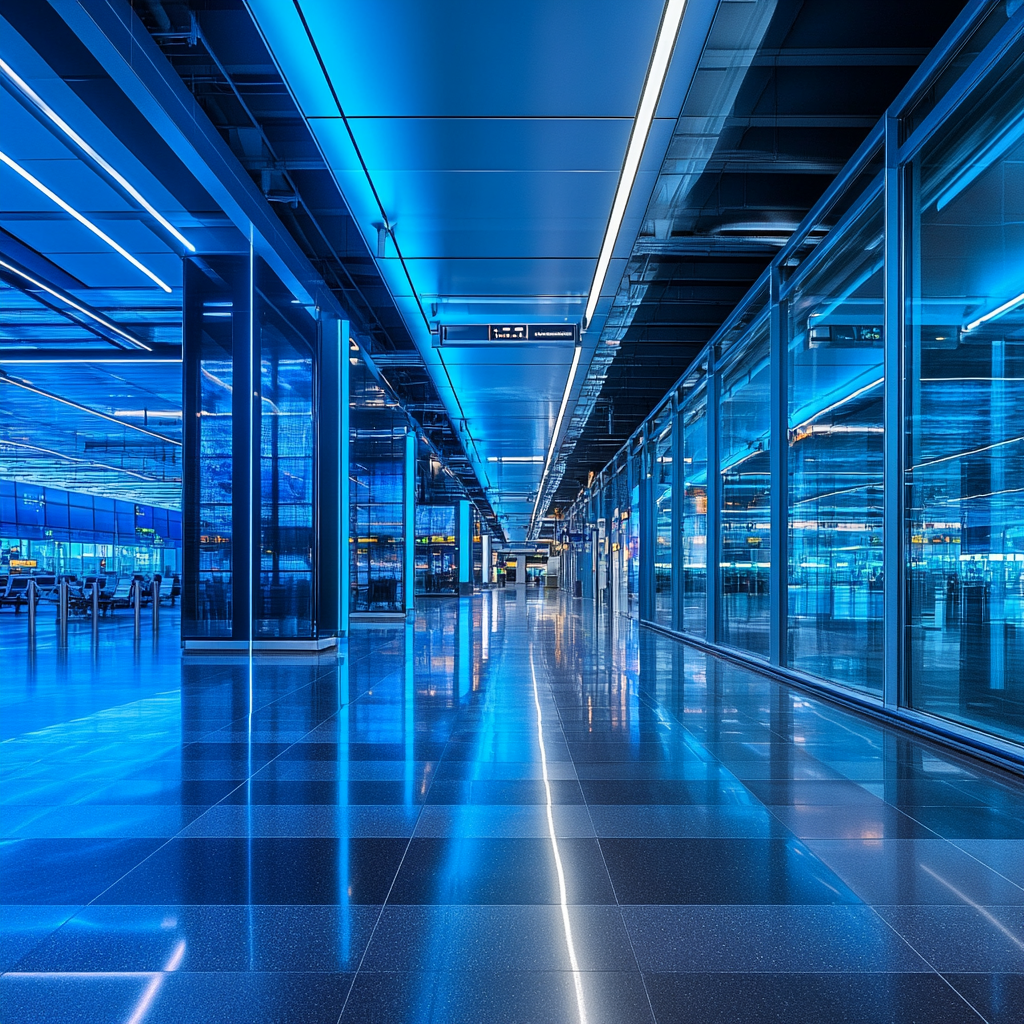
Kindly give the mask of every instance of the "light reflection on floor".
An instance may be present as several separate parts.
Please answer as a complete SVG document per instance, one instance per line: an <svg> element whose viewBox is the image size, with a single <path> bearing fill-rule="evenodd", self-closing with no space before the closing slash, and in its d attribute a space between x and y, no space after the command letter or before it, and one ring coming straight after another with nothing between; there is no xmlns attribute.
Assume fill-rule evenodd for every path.
<svg viewBox="0 0 1024 1024"><path fill-rule="evenodd" d="M464 599L426 601L408 626L360 626L343 654L256 656L251 683L246 659L179 656L172 616L134 643L130 621L103 623L98 647L87 628L74 629L63 653L42 624L34 658L15 615L0 614L2 756L0 993L6 1021L249 1021L612 1022L649 1021L1018 1021L1023 1018L1024 852L1021 788L956 755L635 627L626 620L597 620L582 602L539 590L509 588Z"/></svg>

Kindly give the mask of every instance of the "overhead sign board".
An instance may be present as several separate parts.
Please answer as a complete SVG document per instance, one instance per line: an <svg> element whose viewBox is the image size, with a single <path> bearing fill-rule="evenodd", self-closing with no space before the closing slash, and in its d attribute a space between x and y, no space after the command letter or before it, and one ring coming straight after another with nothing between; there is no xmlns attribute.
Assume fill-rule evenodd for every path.
<svg viewBox="0 0 1024 1024"><path fill-rule="evenodd" d="M435 344L446 345L485 344L492 342L577 343L579 339L579 325L574 323L550 324L462 324L440 325Z"/></svg>

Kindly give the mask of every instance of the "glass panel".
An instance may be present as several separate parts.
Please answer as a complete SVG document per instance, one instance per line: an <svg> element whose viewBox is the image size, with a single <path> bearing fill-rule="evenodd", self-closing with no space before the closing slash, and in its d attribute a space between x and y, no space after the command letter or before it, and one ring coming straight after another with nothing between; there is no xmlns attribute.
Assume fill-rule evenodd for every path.
<svg viewBox="0 0 1024 1024"><path fill-rule="evenodd" d="M199 410L194 424L199 435L194 450L198 464L193 475L197 492L194 507L188 497L188 480L183 508L189 547L198 552L193 571L186 575L182 606L182 636L187 637L228 637L232 636L233 580L233 383L233 334L248 335L249 320L247 299L242 303L230 287L216 282L186 261L186 300L191 309L186 328L198 336L198 366L195 376ZM230 280L233 267L230 258L223 261L223 269ZM193 408L186 393L187 408Z"/></svg>
<svg viewBox="0 0 1024 1024"><path fill-rule="evenodd" d="M628 519L625 524L624 539L625 543L624 554L628 592L627 613L634 618L639 617L639 572L641 548L640 533L640 493L642 482L644 461L642 448L638 448L630 458Z"/></svg>
<svg viewBox="0 0 1024 1024"><path fill-rule="evenodd" d="M909 170L908 295L907 493L906 552L909 699L913 707L1021 740L1024 709L1024 303L1024 42L998 66L952 122L927 143Z"/></svg>
<svg viewBox="0 0 1024 1024"><path fill-rule="evenodd" d="M788 306L788 477L788 665L854 687L882 694L883 644L882 545L883 375L883 209L879 195L794 287Z"/></svg>
<svg viewBox="0 0 1024 1024"><path fill-rule="evenodd" d="M702 385L689 399L679 415L683 433L681 478L683 489L683 502L680 510L681 550L680 564L683 572L681 629L705 637L707 630L707 569L708 565L707 522L708 485L707 452L708 447L706 385Z"/></svg>
<svg viewBox="0 0 1024 1024"><path fill-rule="evenodd" d="M418 506L415 510L415 594L458 594L456 528L456 511L454 505Z"/></svg>
<svg viewBox="0 0 1024 1024"><path fill-rule="evenodd" d="M314 537L313 498L314 483L313 352L316 342L316 325L305 309L294 302L261 261L257 261L256 320L260 348L259 461L260 483L260 565L259 592L254 596L255 636L305 638L313 634L312 586Z"/></svg>
<svg viewBox="0 0 1024 1024"><path fill-rule="evenodd" d="M654 621L668 628L673 627L673 533L672 529L673 509L672 475L673 471L673 423L670 412L656 424L656 432L650 443L653 450L652 482L655 519L655 549L653 554L654 588Z"/></svg>
<svg viewBox="0 0 1024 1024"><path fill-rule="evenodd" d="M350 413L352 513L351 609L357 612L401 612L404 607L404 471L406 420L391 398L376 381L360 359L352 367L352 408Z"/></svg>
<svg viewBox="0 0 1024 1024"><path fill-rule="evenodd" d="M751 337L738 344L731 364L722 372L719 427L721 535L720 582L720 641L765 657L769 654L770 482L769 447L769 411L770 391L768 318L757 324Z"/></svg>

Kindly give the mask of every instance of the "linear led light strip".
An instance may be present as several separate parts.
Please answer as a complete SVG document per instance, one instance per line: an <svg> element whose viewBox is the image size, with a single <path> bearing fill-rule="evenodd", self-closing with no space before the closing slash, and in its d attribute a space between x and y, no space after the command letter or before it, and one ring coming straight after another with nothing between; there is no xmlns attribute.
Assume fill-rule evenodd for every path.
<svg viewBox="0 0 1024 1024"><path fill-rule="evenodd" d="M191 252L196 252L195 247L161 214L114 168L106 161L54 111L48 105L7 63L0 59L0 69L17 88L57 127L126 191L159 223Z"/></svg>
<svg viewBox="0 0 1024 1024"><path fill-rule="evenodd" d="M972 331L985 323L997 319L1018 306L1024 304L1024 291L1018 295L964 326L963 331L968 332Z"/></svg>
<svg viewBox="0 0 1024 1024"><path fill-rule="evenodd" d="M628 146L601 247L586 307L582 326L585 331L593 318L635 180L668 69L687 0L667 0ZM575 378L582 349L577 345L561 402L532 516L531 529L538 513L547 477L550 470L561 424Z"/></svg>
<svg viewBox="0 0 1024 1024"><path fill-rule="evenodd" d="M92 232L148 277L168 294L173 290L152 271L82 214L71 206L6 154L0 151L0 160Z"/></svg>
<svg viewBox="0 0 1024 1024"><path fill-rule="evenodd" d="M70 306L107 329L115 333L136 347L151 351L150 347L122 329L108 319L77 303L67 296L35 278L18 268L0 259L0 268L12 273L62 302Z"/></svg>
<svg viewBox="0 0 1024 1024"><path fill-rule="evenodd" d="M551 438L531 519L531 531L539 509L543 494L544 488L552 463L562 422L573 385L582 352L582 346L578 344L574 348L573 358Z"/></svg>
<svg viewBox="0 0 1024 1024"><path fill-rule="evenodd" d="M0 371L0 382L7 383L60 403L80 411L99 417L123 427L135 430L166 443L182 448L182 442L118 418L36 387L28 382Z"/></svg>
<svg viewBox="0 0 1024 1024"><path fill-rule="evenodd" d="M583 323L584 331L590 323L598 302L620 228L630 196L670 62L680 24L686 5L686 0L667 0L658 36L631 134L589 295Z"/></svg>

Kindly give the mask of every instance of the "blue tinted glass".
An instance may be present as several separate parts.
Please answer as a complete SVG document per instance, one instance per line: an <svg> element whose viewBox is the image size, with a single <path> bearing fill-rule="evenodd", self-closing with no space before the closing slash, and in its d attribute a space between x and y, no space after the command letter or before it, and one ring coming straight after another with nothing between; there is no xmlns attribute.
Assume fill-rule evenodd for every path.
<svg viewBox="0 0 1024 1024"><path fill-rule="evenodd" d="M91 507L86 508L73 505L69 507L68 523L71 529L77 530L90 531L93 529L93 512Z"/></svg>
<svg viewBox="0 0 1024 1024"><path fill-rule="evenodd" d="M55 501L48 501L45 506L45 516L46 526L56 528L67 529L68 525L68 506L65 504L59 504Z"/></svg>

